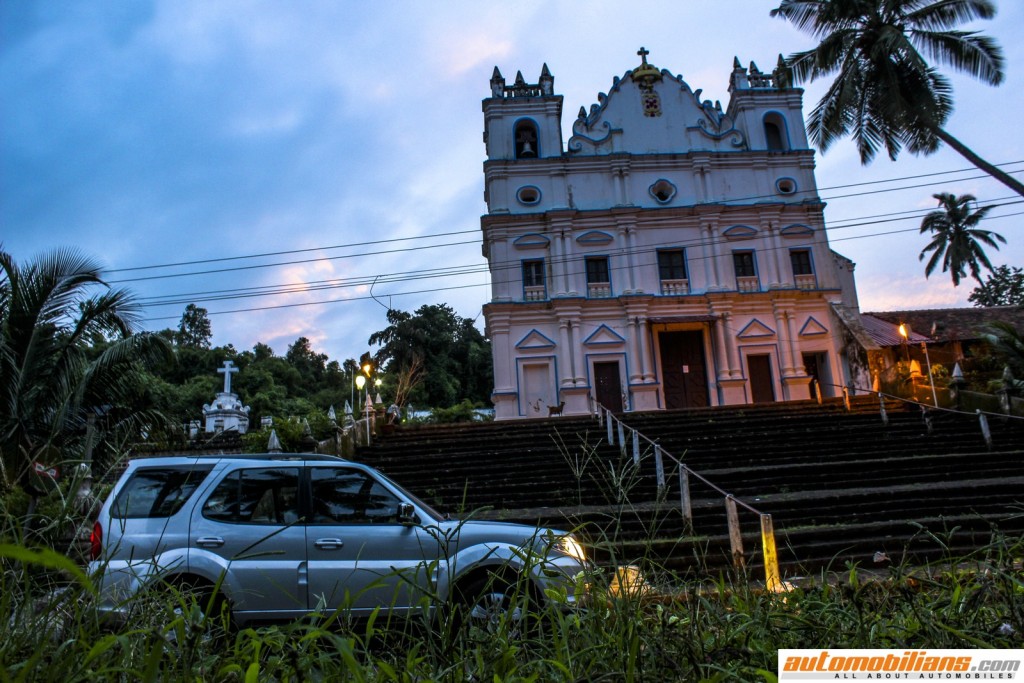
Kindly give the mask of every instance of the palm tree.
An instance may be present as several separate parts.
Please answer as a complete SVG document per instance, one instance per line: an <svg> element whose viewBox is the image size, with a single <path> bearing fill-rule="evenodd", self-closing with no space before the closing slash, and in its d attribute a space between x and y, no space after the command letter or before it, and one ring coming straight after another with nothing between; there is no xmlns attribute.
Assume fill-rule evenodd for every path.
<svg viewBox="0 0 1024 683"><path fill-rule="evenodd" d="M982 265L992 272L992 266L980 243L999 249L996 240L1005 244L1005 239L999 234L976 227L994 206L984 206L971 211L971 203L975 201L975 196L968 194L957 196L951 193L933 194L942 208L926 215L922 221L920 233L933 233L932 241L920 252L919 260L924 260L928 252L933 252L925 268L926 277L930 276L941 260L943 272L950 272L954 286L958 286L961 279L966 276L965 270L969 267L971 276L980 283L980 269Z"/></svg>
<svg viewBox="0 0 1024 683"><path fill-rule="evenodd" d="M823 152L833 143L851 133L864 165L872 161L881 146L894 161L903 146L916 155L933 153L942 141L989 174L1024 197L1024 184L982 158L943 129L954 107L950 81L927 63L923 55L995 86L1003 81L1003 53L989 36L954 29L961 22L994 17L996 10L991 0L784 0L770 15L783 17L821 41L817 47L780 59L784 81L804 82L836 74L834 81L808 118L808 131L814 144Z"/></svg>
<svg viewBox="0 0 1024 683"><path fill-rule="evenodd" d="M167 358L170 347L157 335L133 333L139 322L140 306L127 290L111 289L103 282L99 264L73 250L59 249L19 266L10 254L0 249L0 450L1 490L17 484L35 497L40 492L34 484L32 464L41 461L50 465L70 458L72 450L82 453L87 412L100 409L129 421L139 416L130 398L137 391L142 363Z"/></svg>

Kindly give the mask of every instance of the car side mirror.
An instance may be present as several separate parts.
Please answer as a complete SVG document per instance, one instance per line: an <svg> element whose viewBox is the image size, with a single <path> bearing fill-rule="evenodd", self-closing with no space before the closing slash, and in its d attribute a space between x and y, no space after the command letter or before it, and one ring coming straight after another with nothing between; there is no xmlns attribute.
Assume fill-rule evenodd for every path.
<svg viewBox="0 0 1024 683"><path fill-rule="evenodd" d="M398 523L405 525L414 525L418 523L418 519L415 513L415 509L411 503L403 502L398 504Z"/></svg>

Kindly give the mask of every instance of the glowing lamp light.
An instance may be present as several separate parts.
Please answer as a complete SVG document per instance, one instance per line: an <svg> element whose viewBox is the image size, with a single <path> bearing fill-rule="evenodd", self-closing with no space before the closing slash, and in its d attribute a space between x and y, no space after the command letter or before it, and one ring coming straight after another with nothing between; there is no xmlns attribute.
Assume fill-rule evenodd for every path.
<svg viewBox="0 0 1024 683"><path fill-rule="evenodd" d="M366 381L366 377L362 375L356 375L355 382L358 390L362 390L365 385Z"/></svg>

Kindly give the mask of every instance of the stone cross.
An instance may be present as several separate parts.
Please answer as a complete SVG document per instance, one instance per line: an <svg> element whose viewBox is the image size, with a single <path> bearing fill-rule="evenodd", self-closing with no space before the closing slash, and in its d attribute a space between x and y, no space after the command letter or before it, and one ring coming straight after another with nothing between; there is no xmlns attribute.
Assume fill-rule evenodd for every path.
<svg viewBox="0 0 1024 683"><path fill-rule="evenodd" d="M642 57L642 65L646 65L647 63L646 57L651 53L645 47L641 47L637 54Z"/></svg>
<svg viewBox="0 0 1024 683"><path fill-rule="evenodd" d="M225 378L224 393L228 394L231 393L231 374L239 372L239 368L233 366L233 361L229 360L226 360L223 367L216 371L220 374L224 374Z"/></svg>

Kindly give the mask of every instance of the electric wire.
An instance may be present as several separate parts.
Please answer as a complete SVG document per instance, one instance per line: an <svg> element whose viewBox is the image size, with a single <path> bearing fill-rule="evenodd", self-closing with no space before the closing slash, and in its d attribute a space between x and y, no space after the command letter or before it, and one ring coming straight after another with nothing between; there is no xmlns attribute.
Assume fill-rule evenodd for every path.
<svg viewBox="0 0 1024 683"><path fill-rule="evenodd" d="M155 279L164 279L205 275L234 271L307 264L314 262L348 259L360 256L375 256L412 251L424 248L434 248L479 243L478 239L459 242L453 242L425 247L409 247L400 249L368 252L353 254L243 266L220 269L196 271L110 280L111 285ZM419 236L319 247L192 261L111 269L110 273L160 269L190 265L197 265L292 254L407 241L474 233L479 232L475 229ZM793 194L817 194L824 190L871 185L963 172L971 169L953 170L884 180L868 181L817 189L799 190ZM820 198L822 203L833 200L931 186L935 182ZM751 204L736 205L731 202L745 202L776 197L773 195L752 195L727 200L725 213L750 210ZM958 179L958 181L987 178L986 174ZM1005 166L1020 164L1023 160L998 165ZM706 206L717 202L707 202L693 206ZM1024 172L1022 169L1011 173Z"/></svg>

